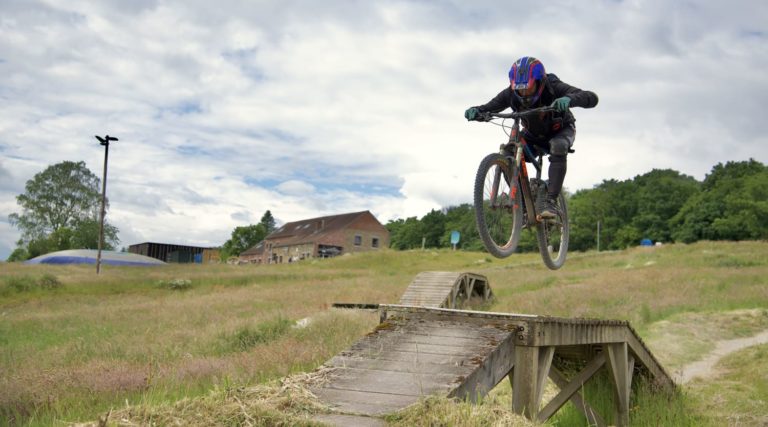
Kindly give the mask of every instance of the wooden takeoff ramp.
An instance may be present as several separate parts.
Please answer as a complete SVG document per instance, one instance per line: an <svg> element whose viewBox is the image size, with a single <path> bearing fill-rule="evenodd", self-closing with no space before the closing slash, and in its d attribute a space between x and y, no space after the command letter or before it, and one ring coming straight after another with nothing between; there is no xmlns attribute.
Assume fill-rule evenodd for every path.
<svg viewBox="0 0 768 427"><path fill-rule="evenodd" d="M633 376L640 373L661 386L674 387L669 376L626 321L558 318L543 316L484 312L402 305L379 305L383 320L375 330L327 362L327 381L313 390L319 399L344 414L373 417L395 412L417 402L424 396L435 395L477 401L507 376L513 384L512 410L538 421L546 420L571 399L594 426L606 424L580 395L581 386L603 367L608 368L615 385L615 425L628 425L629 397ZM542 396L547 377L561 389L558 395L542 406ZM343 425L362 425L365 418L326 418L322 421Z"/></svg>
<svg viewBox="0 0 768 427"><path fill-rule="evenodd" d="M434 271L419 273L406 290L398 304L415 306L453 308L460 308L464 302L476 297L485 301L492 298L492 293L485 276L472 273L464 273Z"/></svg>

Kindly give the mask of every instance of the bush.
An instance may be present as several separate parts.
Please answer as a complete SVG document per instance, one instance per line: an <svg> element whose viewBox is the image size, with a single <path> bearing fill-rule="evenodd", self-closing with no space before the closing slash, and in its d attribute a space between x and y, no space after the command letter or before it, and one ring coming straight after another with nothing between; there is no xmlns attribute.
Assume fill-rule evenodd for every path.
<svg viewBox="0 0 768 427"><path fill-rule="evenodd" d="M245 351L250 349L256 345L273 341L279 338L289 331L293 322L280 316L281 317L258 324L254 327L248 326L242 327L236 331L233 335L225 338L226 342L225 349L232 351Z"/></svg>
<svg viewBox="0 0 768 427"><path fill-rule="evenodd" d="M63 285L55 275L49 274L44 274L37 282L41 289L57 289L62 287Z"/></svg>
<svg viewBox="0 0 768 427"><path fill-rule="evenodd" d="M52 290L60 288L64 285L59 281L57 277L51 274L45 274L37 279L29 276L17 276L7 277L4 281L7 289L13 290L20 293L23 292L30 292L37 289L46 290Z"/></svg>
<svg viewBox="0 0 768 427"><path fill-rule="evenodd" d="M18 292L27 292L33 290L36 286L34 279L28 276L13 276L5 279L6 286Z"/></svg>
<svg viewBox="0 0 768 427"><path fill-rule="evenodd" d="M162 280L158 282L158 287L162 288L176 291L180 291L187 290L192 288L192 284L191 280L187 279L174 279L167 281L162 281Z"/></svg>

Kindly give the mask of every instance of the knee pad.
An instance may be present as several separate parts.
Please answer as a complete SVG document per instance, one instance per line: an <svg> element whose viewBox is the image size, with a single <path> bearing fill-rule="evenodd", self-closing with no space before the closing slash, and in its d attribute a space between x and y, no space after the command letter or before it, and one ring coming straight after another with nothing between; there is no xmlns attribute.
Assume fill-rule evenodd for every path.
<svg viewBox="0 0 768 427"><path fill-rule="evenodd" d="M566 163L567 159L567 155L556 155L553 151L552 153L548 158L549 162L552 163Z"/></svg>
<svg viewBox="0 0 768 427"><path fill-rule="evenodd" d="M564 162L565 157L568 153L570 147L567 141L560 139L555 139L550 142L550 160L551 162L553 157L562 157Z"/></svg>

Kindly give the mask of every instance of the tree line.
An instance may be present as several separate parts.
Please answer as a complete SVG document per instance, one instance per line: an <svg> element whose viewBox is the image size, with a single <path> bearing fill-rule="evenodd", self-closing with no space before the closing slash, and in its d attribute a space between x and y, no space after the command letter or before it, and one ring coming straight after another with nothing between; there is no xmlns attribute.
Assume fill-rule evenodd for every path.
<svg viewBox="0 0 768 427"><path fill-rule="evenodd" d="M599 223L601 249L621 249L640 244L642 238L664 243L679 242L689 243L701 240L751 240L768 238L768 167L751 158L747 161L720 163L715 166L702 182L671 169L657 169L624 181L606 180L590 189L586 189L567 195L570 221L570 250L584 251L597 248ZM450 238L451 231L459 231L461 237L457 247L466 250L484 250L475 227L474 210L472 204L463 204L432 211L420 218L414 217L389 221L386 226L390 233L390 247L401 250L425 247L434 248L451 247ZM537 247L534 233L524 233L519 244L520 251L536 251Z"/></svg>
<svg viewBox="0 0 768 427"><path fill-rule="evenodd" d="M652 171L625 181L606 180L592 188L567 195L571 228L569 249L581 251L597 248L599 223L600 249L620 249L639 244L643 238L658 242L694 242L698 240L748 240L768 238L768 167L753 159L746 161L721 163L714 166L702 182L670 169ZM25 192L16 198L23 212L10 214L9 221L21 231L21 237L8 261L21 261L54 251L69 249L96 249L99 237L100 181L82 162L66 161L49 167L26 182ZM461 238L456 248L474 251L484 251L476 230L473 205L467 203L429 212L421 218L413 217L389 221L386 226L390 233L390 247L399 250L427 247L432 248L451 248L450 236L453 231L459 231ZM275 219L267 209L259 223L236 228L222 247L222 259L238 255L261 241L275 229ZM104 249L111 250L119 243L117 228L105 221L104 230ZM536 251L537 245L534 233L523 233L519 246L519 251Z"/></svg>

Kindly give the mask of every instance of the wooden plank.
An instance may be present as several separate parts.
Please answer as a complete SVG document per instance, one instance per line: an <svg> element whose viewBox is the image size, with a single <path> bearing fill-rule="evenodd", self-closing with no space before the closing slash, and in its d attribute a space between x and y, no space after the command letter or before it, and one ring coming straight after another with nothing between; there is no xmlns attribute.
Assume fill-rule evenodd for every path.
<svg viewBox="0 0 768 427"><path fill-rule="evenodd" d="M348 415L338 414L319 414L312 417L312 421L316 421L327 425L331 425L337 427L384 427L388 424L382 419L368 416Z"/></svg>
<svg viewBox="0 0 768 427"><path fill-rule="evenodd" d="M447 355L472 357L476 355L478 351L482 351L485 347L459 348L425 344L404 343L402 344L398 344L397 351L401 352L412 353ZM378 349L371 347L367 349L359 351L359 354L365 354L372 358L390 350L384 348Z"/></svg>
<svg viewBox="0 0 768 427"><path fill-rule="evenodd" d="M374 371L361 369L343 368L335 373L331 383L325 387L330 388L348 390L417 396L424 396L439 392L448 393L451 389L455 388L462 378L453 374L422 374L392 371L384 373L380 371Z"/></svg>
<svg viewBox="0 0 768 427"><path fill-rule="evenodd" d="M378 359L362 359L336 356L328 362L325 362L327 366L346 368L386 371L395 371L407 373L434 374L449 374L458 376L467 374L476 368L469 360L461 358L466 363L435 363L427 361L410 361L376 358Z"/></svg>
<svg viewBox="0 0 768 427"><path fill-rule="evenodd" d="M633 356L639 361L641 365L647 369L653 377L654 380L659 384L669 388L673 388L675 387L674 383L669 375L662 366L656 359L650 351L644 344L635 331L631 328L629 328L626 341L632 351Z"/></svg>
<svg viewBox="0 0 768 427"><path fill-rule="evenodd" d="M514 353L515 349L514 342L514 334L508 333L506 337L485 357L475 357L469 362L477 366L456 389L449 394L449 397L456 397L463 400L467 399L473 402L477 401L491 390L505 377L509 374L514 365Z"/></svg>
<svg viewBox="0 0 768 427"><path fill-rule="evenodd" d="M432 335L425 331L410 330L412 331L399 331L392 333L386 335L382 334L362 340L353 347L363 348L368 347L380 347L393 344L408 343L450 346L475 345L497 345L499 334L490 334L478 335L474 334L462 336L454 334L446 333L443 335Z"/></svg>
<svg viewBox="0 0 768 427"><path fill-rule="evenodd" d="M329 404L335 409L346 413L370 415L382 415L395 412L417 402L421 396L396 395L384 393L361 392L352 390L341 390L329 388L323 388L313 391L320 400Z"/></svg>
<svg viewBox="0 0 768 427"><path fill-rule="evenodd" d="M601 322L597 321L589 322L578 319L560 319L556 321L549 321L545 320L529 322L529 329L526 333L524 345L537 346L585 345L594 344L616 343L625 342L627 335L627 322Z"/></svg>
<svg viewBox="0 0 768 427"><path fill-rule="evenodd" d="M404 327L398 328L399 332L416 335L420 334L441 337L459 337L457 338L468 337L487 338L500 337L509 334L509 331L500 330L499 328L474 326L462 327L462 325L443 325L425 324L418 327Z"/></svg>

